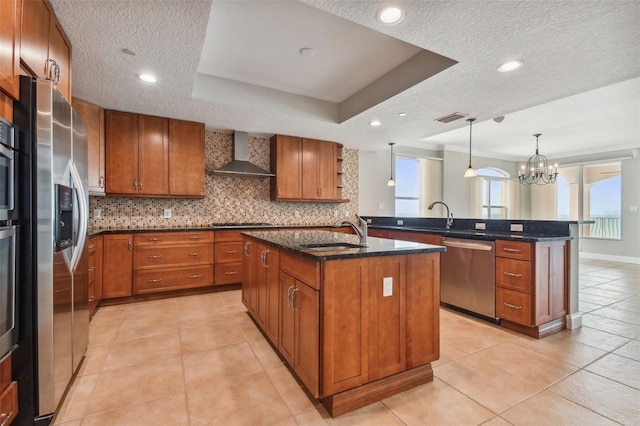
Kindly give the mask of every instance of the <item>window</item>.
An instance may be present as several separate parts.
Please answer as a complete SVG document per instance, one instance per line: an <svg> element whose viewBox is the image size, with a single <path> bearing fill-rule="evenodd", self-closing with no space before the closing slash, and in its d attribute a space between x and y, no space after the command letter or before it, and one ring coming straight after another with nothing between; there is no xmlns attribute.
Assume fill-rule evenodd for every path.
<svg viewBox="0 0 640 426"><path fill-rule="evenodd" d="M481 168L476 171L477 175L482 178L482 218L493 219L506 219L508 216L508 190L507 185L509 177L507 173L497 169L487 168Z"/></svg>
<svg viewBox="0 0 640 426"><path fill-rule="evenodd" d="M559 168L559 173L557 193L557 218L561 220L594 220L594 224L583 226L583 237L607 239L621 239L621 199L622 187L621 164L620 160L604 163L573 166ZM580 216L580 204L583 208Z"/></svg>
<svg viewBox="0 0 640 426"><path fill-rule="evenodd" d="M427 207L430 202L440 200L442 196L442 161L434 159L422 158L414 158L397 156L395 162L396 177L395 200L395 215L402 217L423 217L428 215Z"/></svg>

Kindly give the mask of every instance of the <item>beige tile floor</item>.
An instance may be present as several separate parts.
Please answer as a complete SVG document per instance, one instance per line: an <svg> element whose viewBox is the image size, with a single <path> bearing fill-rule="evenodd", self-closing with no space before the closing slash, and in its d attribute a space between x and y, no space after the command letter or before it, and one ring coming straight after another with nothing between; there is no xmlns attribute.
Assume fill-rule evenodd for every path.
<svg viewBox="0 0 640 426"><path fill-rule="evenodd" d="M100 308L90 325L90 343L85 361L63 404L54 424L67 426L86 425L309 425L333 424L352 425L560 425L640 424L640 266L602 261L581 261L580 304L585 326L572 332L567 330L541 340L532 339L445 309L441 309L441 357L434 365L434 381L334 419L316 402L309 400L248 317L236 291Z"/></svg>

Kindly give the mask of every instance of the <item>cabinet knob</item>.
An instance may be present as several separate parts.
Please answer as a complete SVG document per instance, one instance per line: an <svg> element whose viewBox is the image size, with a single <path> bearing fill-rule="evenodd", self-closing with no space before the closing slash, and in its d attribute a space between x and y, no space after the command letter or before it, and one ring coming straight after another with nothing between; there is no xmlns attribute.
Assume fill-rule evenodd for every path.
<svg viewBox="0 0 640 426"><path fill-rule="evenodd" d="M141 178L139 181L139 190L142 190L143 186L143 182Z"/></svg>
<svg viewBox="0 0 640 426"><path fill-rule="evenodd" d="M138 184L137 179L134 179L133 183L134 187L134 191L135 189L137 192L138 188Z"/></svg>

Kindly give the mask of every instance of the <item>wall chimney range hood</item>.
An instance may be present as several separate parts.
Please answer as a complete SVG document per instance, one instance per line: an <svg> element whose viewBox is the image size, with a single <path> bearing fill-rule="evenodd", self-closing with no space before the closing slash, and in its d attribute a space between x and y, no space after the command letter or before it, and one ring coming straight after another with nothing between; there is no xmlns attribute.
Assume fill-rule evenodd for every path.
<svg viewBox="0 0 640 426"><path fill-rule="evenodd" d="M218 174L231 176L248 177L270 177L275 175L249 162L249 139L248 132L234 131L233 138L233 160L225 165L219 168L213 170L213 174Z"/></svg>

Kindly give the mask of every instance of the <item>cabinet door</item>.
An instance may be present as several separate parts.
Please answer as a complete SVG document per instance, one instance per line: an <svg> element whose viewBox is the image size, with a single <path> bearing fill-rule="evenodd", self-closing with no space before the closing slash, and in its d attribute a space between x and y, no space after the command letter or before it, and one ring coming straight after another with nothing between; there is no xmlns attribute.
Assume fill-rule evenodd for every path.
<svg viewBox="0 0 640 426"><path fill-rule="evenodd" d="M67 101L71 102L71 66L72 62L71 53L72 51L71 44L67 38L62 27L55 17L56 16L52 16L52 20L50 24L49 47L49 54L48 59L55 61L59 68L59 79L57 85L58 90L60 91ZM52 73L49 78L54 78Z"/></svg>
<svg viewBox="0 0 640 426"><path fill-rule="evenodd" d="M321 188L319 180L319 175L318 168L320 160L319 159L318 147L320 142L316 140L306 139L302 139L302 173L303 171L302 183L303 189L302 194L302 198L307 199L321 199Z"/></svg>
<svg viewBox="0 0 640 426"><path fill-rule="evenodd" d="M90 195L105 195L105 169L104 117L104 110L98 106L73 97L73 107L79 114L87 126L88 134L87 140L88 146L88 190Z"/></svg>
<svg viewBox="0 0 640 426"><path fill-rule="evenodd" d="M300 379L315 398L319 396L319 318L319 292L301 282L297 281L292 297L295 315L295 339L294 370Z"/></svg>
<svg viewBox="0 0 640 426"><path fill-rule="evenodd" d="M301 138L279 135L275 135L271 140L271 171L277 175L271 178L271 199L302 199L302 142Z"/></svg>
<svg viewBox="0 0 640 426"><path fill-rule="evenodd" d="M266 311L262 313L264 319L265 331L274 344L278 342L279 318L279 251L266 245L263 269L265 270L266 284L265 294L266 300Z"/></svg>
<svg viewBox="0 0 640 426"><path fill-rule="evenodd" d="M117 234L113 235L104 235L103 269L103 299L132 296L132 279L133 239L131 234Z"/></svg>
<svg viewBox="0 0 640 426"><path fill-rule="evenodd" d="M21 38L20 57L24 65L31 71L32 75L41 78L46 77L45 72L45 68L48 55L50 30L51 12L44 0L23 0Z"/></svg>
<svg viewBox="0 0 640 426"><path fill-rule="evenodd" d="M535 244L535 313L534 324L539 325L563 317L567 311L567 279L566 241L552 241L550 242L540 242Z"/></svg>
<svg viewBox="0 0 640 426"><path fill-rule="evenodd" d="M279 272L280 316L279 320L280 328L280 332L278 342L278 349L290 366L294 366L295 340L295 312L292 303L291 294L295 288L296 281L293 277L283 272Z"/></svg>
<svg viewBox="0 0 640 426"><path fill-rule="evenodd" d="M138 189L140 195L168 195L168 178L169 170L168 147L168 119L161 117L142 115L138 115Z"/></svg>
<svg viewBox="0 0 640 426"><path fill-rule="evenodd" d="M95 305L99 304L103 297L103 272L104 268L103 264L104 244L103 236L98 236L93 238L96 244L95 259L96 277L95 284Z"/></svg>
<svg viewBox="0 0 640 426"><path fill-rule="evenodd" d="M247 238L244 238L243 244L242 289L242 301L246 308L251 312L253 312L251 306L251 296L253 281L253 272L251 268L251 254L254 249L255 251L255 243Z"/></svg>
<svg viewBox="0 0 640 426"><path fill-rule="evenodd" d="M20 30L20 8L21 0L4 0L0 2L0 34L0 88L15 99L19 99L19 82L18 78L19 64Z"/></svg>
<svg viewBox="0 0 640 426"><path fill-rule="evenodd" d="M320 199L337 199L336 192L337 187L336 184L336 144L331 142L319 142L318 147L318 164L317 168L318 172L318 184L320 191Z"/></svg>
<svg viewBox="0 0 640 426"><path fill-rule="evenodd" d="M203 123L175 120L169 120L169 130L170 168L169 172L170 186L170 195L204 197L205 183L205 132Z"/></svg>
<svg viewBox="0 0 640 426"><path fill-rule="evenodd" d="M138 115L125 112L105 110L105 150L106 194L129 194L134 195L138 193Z"/></svg>

